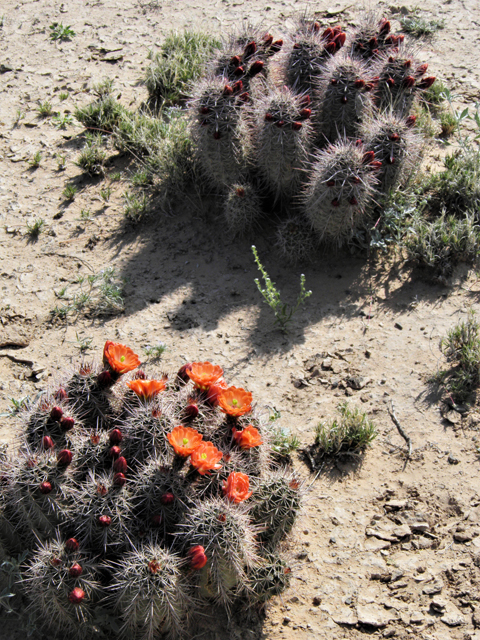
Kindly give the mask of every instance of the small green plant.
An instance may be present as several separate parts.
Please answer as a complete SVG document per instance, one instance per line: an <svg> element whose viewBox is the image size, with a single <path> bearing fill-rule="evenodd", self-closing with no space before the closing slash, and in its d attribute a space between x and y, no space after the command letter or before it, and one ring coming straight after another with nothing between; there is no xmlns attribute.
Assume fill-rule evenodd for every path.
<svg viewBox="0 0 480 640"><path fill-rule="evenodd" d="M133 222L137 222L143 217L147 210L147 197L143 192L141 195L133 194L126 192L123 194L124 202L124 212L126 217Z"/></svg>
<svg viewBox="0 0 480 640"><path fill-rule="evenodd" d="M111 182L116 182L121 181L122 177L122 176L121 172L114 172L110 174L109 174L108 178L109 178Z"/></svg>
<svg viewBox="0 0 480 640"><path fill-rule="evenodd" d="M58 96L59 100L62 102L68 99L69 95L69 93L67 92L60 92Z"/></svg>
<svg viewBox="0 0 480 640"><path fill-rule="evenodd" d="M132 175L131 180L132 185L136 187L144 187L152 183L152 176L150 172L145 169L141 169Z"/></svg>
<svg viewBox="0 0 480 640"><path fill-rule="evenodd" d="M153 345L149 345L143 348L144 352L147 356L153 360L159 360L167 348L166 344L162 342L157 343L159 344Z"/></svg>
<svg viewBox="0 0 480 640"><path fill-rule="evenodd" d="M84 107L75 109L75 118L83 124L86 128L98 131L104 133L111 133L119 124L126 110L113 96L107 95Z"/></svg>
<svg viewBox="0 0 480 640"><path fill-rule="evenodd" d="M110 199L112 191L110 187L105 187L100 190L100 196L105 203L107 203Z"/></svg>
<svg viewBox="0 0 480 640"><path fill-rule="evenodd" d="M265 285L263 289L258 277L254 281L257 287L266 302L272 310L275 316L275 323L279 325L282 331L286 333L288 324L292 319L294 315L305 302L308 297L312 295L312 291L307 291L305 285L305 276L301 273L300 280L300 292L295 305L291 306L282 302L280 293L276 288L275 284L271 279L260 261L256 247L252 245L252 250L256 264L262 275Z"/></svg>
<svg viewBox="0 0 480 640"><path fill-rule="evenodd" d="M42 158L42 155L40 151L37 151L28 162L30 169L36 169L40 166Z"/></svg>
<svg viewBox="0 0 480 640"><path fill-rule="evenodd" d="M58 154L56 155L57 169L59 171L64 171L66 167L66 156L63 154Z"/></svg>
<svg viewBox="0 0 480 640"><path fill-rule="evenodd" d="M61 129L66 129L68 125L72 124L73 123L73 119L71 115L69 114L56 114L52 119L52 121L56 128Z"/></svg>
<svg viewBox="0 0 480 640"><path fill-rule="evenodd" d="M18 126L21 120L25 118L25 112L20 108L18 108L16 112L16 114L14 122L14 126Z"/></svg>
<svg viewBox="0 0 480 640"><path fill-rule="evenodd" d="M440 382L456 401L461 402L467 401L480 384L480 326L476 318L475 312L471 309L466 320L461 321L448 332L446 337L441 340L440 348L452 368L447 371L441 371L434 377L434 381Z"/></svg>
<svg viewBox="0 0 480 640"><path fill-rule="evenodd" d="M27 234L31 240L37 240L43 228L45 223L44 219L39 218L31 223L27 223Z"/></svg>
<svg viewBox="0 0 480 640"><path fill-rule="evenodd" d="M20 577L20 570L22 565L28 556L28 551L24 552L15 558L13 557L9 557L0 563L0 584L7 584L0 593L0 608L2 608L9 614L14 613L15 609L11 605L11 599L15 597L16 595L14 591L15 586L18 586L18 581Z"/></svg>
<svg viewBox="0 0 480 640"><path fill-rule="evenodd" d="M80 220L84 221L88 221L91 220L92 216L91 210L84 208L80 211Z"/></svg>
<svg viewBox="0 0 480 640"><path fill-rule="evenodd" d="M93 85L92 90L98 99L102 100L110 96L113 92L114 86L114 82L111 78L106 78L101 81Z"/></svg>
<svg viewBox="0 0 480 640"><path fill-rule="evenodd" d="M37 110L38 113L41 118L45 118L51 116L53 112L53 108L51 104L48 100L46 100L42 103L40 101Z"/></svg>
<svg viewBox="0 0 480 640"><path fill-rule="evenodd" d="M11 397L9 399L12 406L9 409L6 414L1 415L14 416L27 407L30 399L29 396L25 396L18 399Z"/></svg>
<svg viewBox="0 0 480 640"><path fill-rule="evenodd" d="M271 443L272 451L280 457L287 457L297 450L300 445L300 441L297 436L291 433L289 427L279 427L273 431L273 437Z"/></svg>
<svg viewBox="0 0 480 640"><path fill-rule="evenodd" d="M455 118L451 112L447 111L443 111L445 112L441 112L439 120L440 120L441 129L441 133L444 138L448 138L456 131L457 127L457 123Z"/></svg>
<svg viewBox="0 0 480 640"><path fill-rule="evenodd" d="M338 410L340 414L339 418L334 419L328 423L322 422L317 425L315 432L315 444L320 455L326 457L331 457L341 455L356 455L362 452L378 435L377 431L373 423L368 419L367 414L356 407L351 408L346 401L338 406Z"/></svg>
<svg viewBox="0 0 480 640"><path fill-rule="evenodd" d="M442 19L429 18L422 14L418 8L415 8L409 15L400 17L400 23L403 31L417 38L424 36L431 36L445 27L445 21Z"/></svg>
<svg viewBox="0 0 480 640"><path fill-rule="evenodd" d="M93 337L85 336L86 337L79 336L78 332L76 332L76 337L77 347L82 354L89 350L91 347L93 341Z"/></svg>
<svg viewBox="0 0 480 640"><path fill-rule="evenodd" d="M63 196L65 200L69 201L73 201L78 191L77 187L73 185L69 184L64 189L62 193Z"/></svg>
<svg viewBox="0 0 480 640"><path fill-rule="evenodd" d="M65 25L56 22L49 26L50 32L50 40L55 41L59 40L62 41L67 41L76 36L76 34L69 25Z"/></svg>
<svg viewBox="0 0 480 640"><path fill-rule="evenodd" d="M92 176L104 175L104 164L106 157L106 151L102 148L103 140L101 134L87 134L86 139L86 143L76 163L80 167L85 171Z"/></svg>

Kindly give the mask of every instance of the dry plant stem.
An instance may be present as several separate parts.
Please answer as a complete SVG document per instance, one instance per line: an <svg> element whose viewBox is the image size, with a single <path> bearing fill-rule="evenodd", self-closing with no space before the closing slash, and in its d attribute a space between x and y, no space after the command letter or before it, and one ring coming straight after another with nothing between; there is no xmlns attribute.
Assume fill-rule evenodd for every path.
<svg viewBox="0 0 480 640"><path fill-rule="evenodd" d="M408 447L408 449L403 468L404 471L407 464L411 457L412 451L412 445L411 438L406 434L397 417L395 413L393 401L391 403L391 408L389 408L389 414L398 431L401 436L405 441Z"/></svg>

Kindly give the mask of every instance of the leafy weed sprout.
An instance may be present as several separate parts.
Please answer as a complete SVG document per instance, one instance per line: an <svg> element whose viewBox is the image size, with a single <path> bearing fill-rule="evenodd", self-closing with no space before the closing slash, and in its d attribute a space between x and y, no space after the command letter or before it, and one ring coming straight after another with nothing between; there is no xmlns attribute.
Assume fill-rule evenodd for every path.
<svg viewBox="0 0 480 640"><path fill-rule="evenodd" d="M69 114L58 114L52 118L52 121L56 128L61 129L66 129L68 125L72 124L73 123L73 119L71 115Z"/></svg>
<svg viewBox="0 0 480 640"><path fill-rule="evenodd" d="M69 25L65 25L56 22L49 26L50 32L50 40L55 41L59 40L62 41L67 41L76 36L76 34Z"/></svg>
<svg viewBox="0 0 480 640"><path fill-rule="evenodd" d="M439 30L443 29L445 26L445 21L442 19L429 18L422 14L418 8L415 8L410 15L401 17L400 22L402 30L412 36L418 38L427 36L432 36Z"/></svg>
<svg viewBox="0 0 480 640"><path fill-rule="evenodd" d="M377 431L373 423L368 419L367 414L356 407L351 408L346 401L337 407L341 417L333 419L331 422L322 422L317 425L315 432L315 444L321 456L326 457L333 457L341 455L357 455L363 451L378 435Z"/></svg>
<svg viewBox="0 0 480 640"><path fill-rule="evenodd" d="M278 324L283 332L287 331L288 324L300 307L312 293L312 291L307 291L305 285L305 275L301 273L300 280L300 292L295 305L291 306L282 302L280 293L276 288L275 284L271 279L260 261L256 247L253 245L251 246L255 261L265 283L265 288L263 288L258 278L255 278L254 282L266 302L272 310L275 316L275 323Z"/></svg>
<svg viewBox="0 0 480 640"><path fill-rule="evenodd" d="M174 32L168 35L158 54L149 54L152 60L145 77L145 82L151 103L156 109L160 106L178 104L185 100L190 83L200 77L206 60L213 51L220 46L220 43L207 34L191 31L185 31L181 33Z"/></svg>
<svg viewBox="0 0 480 640"><path fill-rule="evenodd" d="M69 184L64 189L62 193L62 194L66 201L72 201L74 200L78 190L76 186Z"/></svg>
<svg viewBox="0 0 480 640"><path fill-rule="evenodd" d="M27 234L31 240L37 240L44 226L45 222L43 218L38 218L32 223L27 223Z"/></svg>
<svg viewBox="0 0 480 640"><path fill-rule="evenodd" d="M102 133L111 133L118 125L126 110L113 96L107 95L97 99L95 102L84 107L76 108L74 114L76 119L84 125L88 129L95 130Z"/></svg>
<svg viewBox="0 0 480 640"><path fill-rule="evenodd" d="M100 196L102 200L106 203L109 201L111 196L112 190L110 187L106 187L100 190Z"/></svg>
<svg viewBox="0 0 480 640"><path fill-rule="evenodd" d="M442 384L447 391L459 402L463 402L469 399L471 395L480 385L480 326L472 309L466 320L461 321L448 332L446 337L441 340L440 348L451 366L450 370L439 372L432 380Z"/></svg>
<svg viewBox="0 0 480 640"><path fill-rule="evenodd" d="M65 301L64 306L56 307L52 310L52 318L66 319L71 314L83 314L91 317L121 313L124 309L123 290L124 282L118 278L114 267L108 267L98 273L87 276L79 276L75 282L69 287L64 287L56 293L57 297Z"/></svg>
<svg viewBox="0 0 480 640"><path fill-rule="evenodd" d="M42 158L42 155L40 151L37 151L28 162L30 169L36 169L40 166Z"/></svg>
<svg viewBox="0 0 480 640"><path fill-rule="evenodd" d="M167 344L161 342L156 345L149 345L143 348L145 354L154 361L160 359L167 348Z"/></svg>
<svg viewBox="0 0 480 640"><path fill-rule="evenodd" d="M145 213L147 209L147 196L143 193L139 195L126 192L123 194L124 202L124 214L130 221L137 222L142 218Z"/></svg>
<svg viewBox="0 0 480 640"><path fill-rule="evenodd" d="M39 117L44 118L51 116L53 112L53 108L51 104L48 100L43 101L45 102L39 102L39 104L37 110Z"/></svg>
<svg viewBox="0 0 480 640"><path fill-rule="evenodd" d="M67 92L60 92L58 97L61 102L62 102L68 99L69 95L69 93Z"/></svg>
<svg viewBox="0 0 480 640"><path fill-rule="evenodd" d="M59 171L64 171L66 167L66 156L63 154L58 154L56 155L57 169Z"/></svg>

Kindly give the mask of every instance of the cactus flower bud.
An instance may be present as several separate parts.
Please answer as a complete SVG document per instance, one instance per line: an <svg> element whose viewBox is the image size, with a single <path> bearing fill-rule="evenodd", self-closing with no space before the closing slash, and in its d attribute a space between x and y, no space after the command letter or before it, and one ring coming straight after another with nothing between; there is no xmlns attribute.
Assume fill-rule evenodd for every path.
<svg viewBox="0 0 480 640"><path fill-rule="evenodd" d="M271 113L267 112L264 117L265 121L273 121L273 117Z"/></svg>
<svg viewBox="0 0 480 640"><path fill-rule="evenodd" d="M271 52L276 53L281 49L283 45L283 40L281 39L277 39L279 40L274 41L271 46L270 49Z"/></svg>
<svg viewBox="0 0 480 640"><path fill-rule="evenodd" d="M113 468L116 473L126 473L128 468L127 461L125 457L123 456L119 456L115 461L113 465Z"/></svg>
<svg viewBox="0 0 480 640"><path fill-rule="evenodd" d="M189 382L190 378L187 373L191 368L191 363L187 363L181 367L178 371L177 374L177 378L181 381L185 383Z"/></svg>
<svg viewBox="0 0 480 640"><path fill-rule="evenodd" d="M257 46L255 42L256 41L251 41L245 46L244 53L244 58L246 59L254 55L257 50Z"/></svg>
<svg viewBox="0 0 480 640"><path fill-rule="evenodd" d="M390 165L393 165L395 163L395 159L393 155L386 157L386 163Z"/></svg>
<svg viewBox="0 0 480 640"><path fill-rule="evenodd" d="M273 37L271 34L267 33L263 36L264 45L268 47L269 46L271 45L273 41Z"/></svg>
<svg viewBox="0 0 480 640"><path fill-rule="evenodd" d="M335 186L335 180L331 179L333 180L328 180L327 183L326 183L329 188L331 188Z"/></svg>
<svg viewBox="0 0 480 640"><path fill-rule="evenodd" d="M74 538L69 538L65 543L65 547L68 552L74 552L78 551L79 547L79 545L78 541Z"/></svg>
<svg viewBox="0 0 480 640"><path fill-rule="evenodd" d="M387 79L387 84L392 87L395 85L395 81L394 78L390 77L388 78Z"/></svg>
<svg viewBox="0 0 480 640"><path fill-rule="evenodd" d="M335 54L337 48L335 42L331 41L333 42L328 42L325 46L325 50L331 55Z"/></svg>
<svg viewBox="0 0 480 640"><path fill-rule="evenodd" d="M199 412L198 405L194 400L190 400L186 406L184 410L184 415L186 420L192 420L196 418ZM245 195L245 190L241 187L236 188L236 195L243 198Z"/></svg>
<svg viewBox="0 0 480 640"><path fill-rule="evenodd" d="M117 459L120 455L121 454L121 450L119 446L115 445L109 449L109 456L113 458L113 459Z"/></svg>
<svg viewBox="0 0 480 640"><path fill-rule="evenodd" d="M305 108L301 110L299 116L303 119L307 119L311 117L311 113L312 113L310 108Z"/></svg>
<svg viewBox="0 0 480 640"><path fill-rule="evenodd" d="M207 558L204 547L200 545L196 545L189 550L188 554L190 558L190 564L193 569L198 570L203 568L207 562Z"/></svg>
<svg viewBox="0 0 480 640"><path fill-rule="evenodd" d="M41 493L45 495L49 494L52 490L53 488L51 483L47 481L45 481L41 483L39 488L40 492Z"/></svg>
<svg viewBox="0 0 480 640"><path fill-rule="evenodd" d="M60 425L64 431L68 431L72 429L74 426L75 422L74 418L71 417L63 416L61 420L60 421Z"/></svg>
<svg viewBox="0 0 480 640"><path fill-rule="evenodd" d="M389 138L391 141L395 142L399 141L400 137L399 134L395 133L394 133L390 135Z"/></svg>
<svg viewBox="0 0 480 640"><path fill-rule="evenodd" d="M54 443L51 437L49 436L44 436L42 439L42 447L44 450L48 450L53 448L54 447Z"/></svg>
<svg viewBox="0 0 480 640"><path fill-rule="evenodd" d="M297 121L292 123L292 129L296 131L300 130L302 127L302 123Z"/></svg>
<svg viewBox="0 0 480 640"><path fill-rule="evenodd" d="M372 37L367 43L370 48L373 49L378 47L378 42L376 37Z"/></svg>
<svg viewBox="0 0 480 640"><path fill-rule="evenodd" d="M409 75L410 76L406 76L402 81L402 85L405 87L409 88L413 87L415 83L415 79L413 76Z"/></svg>
<svg viewBox="0 0 480 640"><path fill-rule="evenodd" d="M63 415L63 411L61 407L55 406L51 408L50 414L50 418L55 421L59 421L61 419Z"/></svg>
<svg viewBox="0 0 480 640"><path fill-rule="evenodd" d="M411 115L407 117L405 121L406 125L411 128L411 127L415 126L416 122L416 117L415 115Z"/></svg>
<svg viewBox="0 0 480 640"><path fill-rule="evenodd" d="M213 138L217 140L221 139L221 134L218 130L213 133Z"/></svg>
<svg viewBox="0 0 480 640"><path fill-rule="evenodd" d="M175 501L175 497L174 494L170 493L164 493L160 498L160 502L165 506L171 505Z"/></svg>
<svg viewBox="0 0 480 640"><path fill-rule="evenodd" d="M249 70L248 74L251 78L258 74L263 70L264 66L264 62L259 60L253 62Z"/></svg>
<svg viewBox="0 0 480 640"><path fill-rule="evenodd" d="M349 199L349 204L353 206L356 206L358 203L357 199L353 196Z"/></svg>
<svg viewBox="0 0 480 640"><path fill-rule="evenodd" d="M117 445L121 443L123 439L123 436L121 432L118 428L116 428L111 431L109 435L109 440L111 445Z"/></svg>
<svg viewBox="0 0 480 640"><path fill-rule="evenodd" d="M202 106L199 110L199 113L203 115L209 114L211 110L207 107L206 106Z"/></svg>
<svg viewBox="0 0 480 640"><path fill-rule="evenodd" d="M329 27L323 32L322 37L322 38L326 39L329 42L333 39L334 35L335 35L333 29L330 27Z"/></svg>
<svg viewBox="0 0 480 640"><path fill-rule="evenodd" d="M245 189L242 187L237 187L236 190L236 195L241 198L245 197ZM195 405L197 408L198 411L198 405L197 406L195 402ZM188 404L191 405L194 403L192 402ZM198 412L197 410L197 412L194 417L195 418Z"/></svg>
<svg viewBox="0 0 480 640"><path fill-rule="evenodd" d="M233 94L233 90L231 86L227 84L224 87L223 91L223 95L227 96Z"/></svg>
<svg viewBox="0 0 480 640"><path fill-rule="evenodd" d="M370 163L370 167L376 170L380 169L382 166L382 162L377 160L375 160Z"/></svg>
<svg viewBox="0 0 480 640"><path fill-rule="evenodd" d="M68 466L72 461L73 455L71 451L67 449L63 449L58 453L57 458L57 463L60 465L64 466Z"/></svg>
<svg viewBox="0 0 480 640"><path fill-rule="evenodd" d="M275 125L279 128L281 128L285 125L285 121L284 120L280 120L276 122L275 121Z"/></svg>
<svg viewBox="0 0 480 640"><path fill-rule="evenodd" d="M71 604L80 604L84 599L86 594L85 593L81 588L77 587L70 592L68 598Z"/></svg>
<svg viewBox="0 0 480 640"><path fill-rule="evenodd" d="M70 567L69 571L69 575L74 578L78 577L83 574L83 570L80 564L76 563Z"/></svg>
<svg viewBox="0 0 480 640"><path fill-rule="evenodd" d="M375 154L374 151L368 151L364 153L362 161L364 165L372 162L375 158Z"/></svg>
<svg viewBox="0 0 480 640"><path fill-rule="evenodd" d="M337 34L334 38L332 42L336 45L337 49L339 49L343 47L345 43L346 39L346 33L342 32Z"/></svg>
<svg viewBox="0 0 480 640"><path fill-rule="evenodd" d="M410 68L411 66L411 61L412 60L409 59L405 60L403 64L404 68Z"/></svg>
<svg viewBox="0 0 480 640"><path fill-rule="evenodd" d="M307 107L310 105L311 101L310 95L306 94L308 95L301 96L301 100L300 101L303 106Z"/></svg>
<svg viewBox="0 0 480 640"><path fill-rule="evenodd" d="M232 87L234 92L234 93L238 93L242 91L243 89L243 84L242 80L239 80L235 82Z"/></svg>
<svg viewBox="0 0 480 640"><path fill-rule="evenodd" d="M428 68L428 64L427 63L423 63L416 68L415 73L417 76L421 76L425 74Z"/></svg>
<svg viewBox="0 0 480 640"><path fill-rule="evenodd" d="M152 526L159 527L161 524L163 519L163 515L162 514L158 514L153 516L152 515L151 522Z"/></svg>
<svg viewBox="0 0 480 640"><path fill-rule="evenodd" d="M54 396L56 400L66 400L68 396L66 391L64 388L60 387L55 393Z"/></svg>
<svg viewBox="0 0 480 640"><path fill-rule="evenodd" d="M113 385L115 381L112 376L110 371L108 370L104 370L99 374L97 378L97 382L100 388L108 388Z"/></svg>
<svg viewBox="0 0 480 640"><path fill-rule="evenodd" d="M248 102L250 98L250 94L248 92L244 92L238 96L238 100L242 102Z"/></svg>
<svg viewBox="0 0 480 640"><path fill-rule="evenodd" d="M127 480L125 475L119 472L114 475L113 480L113 484L120 487L124 486Z"/></svg>
<svg viewBox="0 0 480 640"><path fill-rule="evenodd" d="M433 84L435 82L436 78L435 76L428 76L430 77L423 78L416 86L420 89L424 90L430 88Z"/></svg>
<svg viewBox="0 0 480 640"><path fill-rule="evenodd" d="M99 524L103 527L109 527L111 524L112 520L110 516L106 515L100 515L98 519Z"/></svg>
<svg viewBox="0 0 480 640"><path fill-rule="evenodd" d="M238 77L244 75L245 71L244 67L242 66L238 66L234 71L234 75Z"/></svg>
<svg viewBox="0 0 480 640"><path fill-rule="evenodd" d="M354 82L354 86L359 89L364 88L366 83L365 82L363 79L356 79Z"/></svg>
<svg viewBox="0 0 480 640"><path fill-rule="evenodd" d="M390 21L384 18L380 21L379 26L379 34L387 34L390 32L391 26Z"/></svg>
<svg viewBox="0 0 480 640"><path fill-rule="evenodd" d="M236 67L240 65L241 59L238 55L234 55L230 60L231 65Z"/></svg>

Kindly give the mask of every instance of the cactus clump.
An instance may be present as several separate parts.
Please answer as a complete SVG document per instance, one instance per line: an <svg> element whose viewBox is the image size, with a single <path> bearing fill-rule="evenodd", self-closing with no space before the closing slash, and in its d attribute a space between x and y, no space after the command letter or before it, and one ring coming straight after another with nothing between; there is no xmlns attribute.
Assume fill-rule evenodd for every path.
<svg viewBox="0 0 480 640"><path fill-rule="evenodd" d="M175 640L189 634L191 621L207 606L217 604L227 607L239 600L248 607L263 603L289 585L283 570L287 565L278 546L286 540L300 505L301 493L296 486L290 501L290 511L277 533L272 518L265 524L257 513L273 511L266 502L269 482L288 472L280 470L271 453L272 424L256 413L251 392L226 384L221 367L207 362L188 363L174 376L159 375L149 378L130 348L107 340L103 365L78 366L62 385L62 397L46 391L38 403L19 413L23 426L20 452L2 461L0 480L0 559L26 549L29 557L21 567L20 583L35 624L53 636L87 640L96 630L106 634L111 620L133 640L149 639L165 633ZM66 434L55 425L69 409L71 390L75 389L75 412L82 420L74 423ZM92 407L92 390L103 390L102 419ZM84 397L78 389L79 374L83 379Z"/></svg>
<svg viewBox="0 0 480 640"><path fill-rule="evenodd" d="M249 230L258 222L262 215L262 208L261 199L258 191L252 183L246 182L234 183L228 188L224 203L223 216L229 231L235 235L244 233Z"/></svg>
<svg viewBox="0 0 480 640"><path fill-rule="evenodd" d="M373 62L380 54L393 50L404 42L404 35L400 34L396 35L391 33L391 25L389 20L374 13L368 13L361 19L360 23L355 30L349 43L349 47L352 56L360 58L369 63Z"/></svg>

